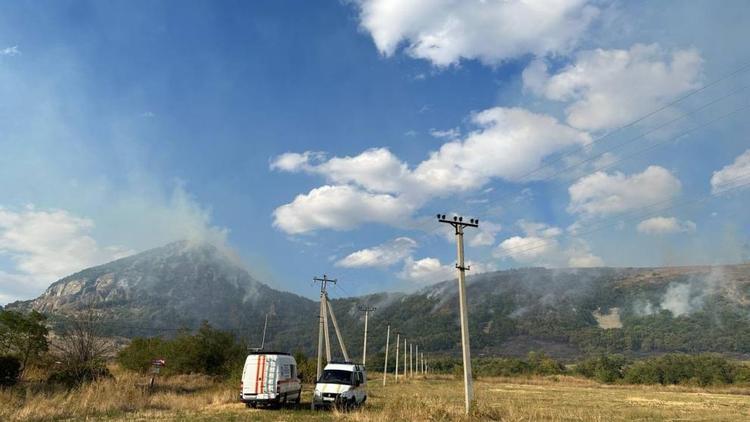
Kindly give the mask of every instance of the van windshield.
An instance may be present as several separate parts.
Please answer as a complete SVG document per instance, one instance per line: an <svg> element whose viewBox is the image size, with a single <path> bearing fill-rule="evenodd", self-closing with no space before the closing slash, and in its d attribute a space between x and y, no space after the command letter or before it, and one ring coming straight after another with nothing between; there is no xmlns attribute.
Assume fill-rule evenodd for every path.
<svg viewBox="0 0 750 422"><path fill-rule="evenodd" d="M330 383L337 384L352 385L352 372L343 370L324 370L318 382L323 383Z"/></svg>

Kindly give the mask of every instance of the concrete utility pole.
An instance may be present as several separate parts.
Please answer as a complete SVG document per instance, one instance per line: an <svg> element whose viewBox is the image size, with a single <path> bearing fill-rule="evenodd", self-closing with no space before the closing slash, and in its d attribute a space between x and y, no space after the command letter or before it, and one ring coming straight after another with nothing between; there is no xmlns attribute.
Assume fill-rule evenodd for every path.
<svg viewBox="0 0 750 422"><path fill-rule="evenodd" d="M388 324L387 327L387 334L385 352L385 361L383 375L383 386L387 385L386 384L386 379L388 364L388 356L390 328L390 324Z"/></svg>
<svg viewBox="0 0 750 422"><path fill-rule="evenodd" d="M337 337L338 341L342 351L345 361L349 362L350 360L344 341L342 336L332 307L328 298L326 294L326 306L330 314L334 327Z"/></svg>
<svg viewBox="0 0 750 422"><path fill-rule="evenodd" d="M459 298L460 306L460 318L463 362L465 395L465 414L469 414L473 399L472 373L471 362L467 303L466 292L465 271L471 269L464 266L464 257L463 232L465 227L478 227L479 220L471 218L469 222L463 222L463 217L458 216L454 216L452 221L447 219L445 215L438 214L437 218L439 222L449 224L454 227L455 231L457 247L457 256L458 260L456 267L458 270Z"/></svg>
<svg viewBox="0 0 750 422"><path fill-rule="evenodd" d="M396 331L397 337L396 345L395 362L395 382L398 382L398 378L399 360L400 355L399 354L400 334L400 332Z"/></svg>
<svg viewBox="0 0 750 422"><path fill-rule="evenodd" d="M413 345L414 347L413 343L410 343L409 346L409 376L413 378Z"/></svg>
<svg viewBox="0 0 750 422"><path fill-rule="evenodd" d="M406 380L407 372L407 346L406 335L404 339L403 362L403 374L404 380Z"/></svg>
<svg viewBox="0 0 750 422"><path fill-rule="evenodd" d="M415 361L414 363L416 367L416 372L418 376L419 374L419 348L418 344L416 345L415 346Z"/></svg>
<svg viewBox="0 0 750 422"><path fill-rule="evenodd" d="M325 273L322 278L314 277L313 282L319 282L321 286L320 301L319 328L317 362L316 379L319 379L322 373L322 352L324 340L325 339L327 363L331 360L330 349L330 342L328 334L327 313L326 305L327 301L327 294L326 289L328 283L335 283L338 281L334 279L328 279Z"/></svg>
<svg viewBox="0 0 750 422"><path fill-rule="evenodd" d="M367 343L368 321L368 314L376 310L376 308L374 307L360 306L359 309L360 311L365 313L364 336L363 348L363 352L362 365L366 367L366 361Z"/></svg>

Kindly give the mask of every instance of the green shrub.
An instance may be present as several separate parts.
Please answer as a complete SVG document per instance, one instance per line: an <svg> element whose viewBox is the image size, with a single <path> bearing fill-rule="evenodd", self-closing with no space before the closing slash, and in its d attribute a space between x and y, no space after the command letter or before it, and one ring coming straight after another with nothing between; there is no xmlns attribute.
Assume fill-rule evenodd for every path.
<svg viewBox="0 0 750 422"><path fill-rule="evenodd" d="M317 367L317 363L315 359L309 358L301 351L299 350L294 353L295 362L296 361L298 370L297 371L301 378L303 383L316 383Z"/></svg>
<svg viewBox="0 0 750 422"><path fill-rule="evenodd" d="M587 359L577 364L575 368L575 372L588 378L592 378L604 383L613 383L623 378L623 369L626 362L624 357L620 355L600 355L600 356Z"/></svg>
<svg viewBox="0 0 750 422"><path fill-rule="evenodd" d="M636 362L625 369L624 380L629 383L638 384L694 384L702 386L734 383L738 375L746 376L746 369L739 364L715 355L696 355L669 354L658 357L651 358Z"/></svg>
<svg viewBox="0 0 750 422"><path fill-rule="evenodd" d="M120 352L117 357L118 363L124 368L144 373L148 371L151 367L151 361L156 358L160 358L165 357L167 343L160 338L134 338L131 343Z"/></svg>
<svg viewBox="0 0 750 422"><path fill-rule="evenodd" d="M5 355L7 356L0 356L0 386L11 386L16 384L20 375L21 361L14 356Z"/></svg>
<svg viewBox="0 0 750 422"><path fill-rule="evenodd" d="M60 384L70 388L78 386L84 383L90 382L105 378L111 377L111 374L103 362L97 363L92 362L87 364L62 364L53 370L48 377L47 382L49 383Z"/></svg>
<svg viewBox="0 0 750 422"><path fill-rule="evenodd" d="M243 365L246 354L245 347L237 341L233 334L212 328L209 324L204 323L195 334L182 333L170 340L164 340L157 338L136 338L118 354L117 360L126 368L143 372L148 371L151 367L151 361L156 358L162 358L166 360L166 366L163 370L164 373L200 373L227 377Z"/></svg>

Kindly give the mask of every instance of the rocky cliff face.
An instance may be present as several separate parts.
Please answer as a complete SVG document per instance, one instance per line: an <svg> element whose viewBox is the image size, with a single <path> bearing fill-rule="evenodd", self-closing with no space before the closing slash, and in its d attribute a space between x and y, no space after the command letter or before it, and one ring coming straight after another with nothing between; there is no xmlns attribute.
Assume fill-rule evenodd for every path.
<svg viewBox="0 0 750 422"><path fill-rule="evenodd" d="M254 279L229 252L211 244L180 241L76 273L55 282L39 297L34 300L12 304L8 308L34 309L52 315L71 314L93 308L100 314L109 332L120 335L151 335L175 332L181 327L192 328L204 320L220 328L232 330L252 341L260 335L265 314L270 313L270 324L274 324L277 333L286 330L296 331L301 321L299 314L309 317L316 309L314 302L296 295L275 290Z"/></svg>

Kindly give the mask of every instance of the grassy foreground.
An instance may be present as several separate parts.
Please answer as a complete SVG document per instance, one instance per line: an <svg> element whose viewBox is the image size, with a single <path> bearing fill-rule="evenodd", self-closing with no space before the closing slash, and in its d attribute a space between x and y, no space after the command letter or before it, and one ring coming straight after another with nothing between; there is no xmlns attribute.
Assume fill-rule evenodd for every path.
<svg viewBox="0 0 750 422"><path fill-rule="evenodd" d="M306 386L306 393L299 409L268 410L249 409L236 401L237 387L202 376L173 376L160 379L156 390L149 395L144 387L145 377L115 369L115 378L88 385L71 392L50 390L32 385L0 390L0 420L177 420L220 421L258 420L263 421L338 420L366 421L463 420L462 382L449 377L416 378L402 383L382 386L382 377L372 373L369 383L369 397L365 408L348 413L309 410L310 386ZM556 421L669 420L692 421L706 420L721 421L750 420L750 387L708 388L603 385L584 379L561 376L556 377L506 378L482 379L475 383L477 406L470 420L496 420L519 421L552 420Z"/></svg>

